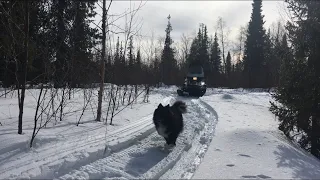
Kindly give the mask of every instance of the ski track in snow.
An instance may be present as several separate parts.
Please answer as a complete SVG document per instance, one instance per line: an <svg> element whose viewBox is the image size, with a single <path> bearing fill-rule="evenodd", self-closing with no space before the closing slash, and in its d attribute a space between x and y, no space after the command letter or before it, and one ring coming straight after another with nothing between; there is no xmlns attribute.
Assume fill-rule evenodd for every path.
<svg viewBox="0 0 320 180"><path fill-rule="evenodd" d="M69 146L62 147L58 147L59 144L55 144L55 146L51 146L34 150L35 155L38 153L45 154L47 158L41 159L44 156L38 156L41 158L39 159L35 156L30 156L30 154L23 156L18 158L18 162L21 158L21 163L14 162L12 166L0 170L0 175L4 177L13 171L18 171L25 172L29 175L30 173L36 176L31 178L46 178L54 176L59 175L65 171L65 169L71 169L86 163L91 162L95 160L103 155L104 149L100 144L104 143L105 136L106 135L102 134L90 136L87 140L76 139L70 142L65 142ZM131 124L123 128L114 131L107 135L110 137L107 142L110 146L110 151L116 151L126 146L131 143L135 140L143 137L151 133L152 124L149 123L151 116L147 116L139 121ZM62 149L58 155L54 149L59 149L58 148ZM16 176L14 175L9 178L16 178ZM35 166L33 166L33 162L37 162ZM41 166L38 166L40 162ZM75 150L74 148L78 148Z"/></svg>
<svg viewBox="0 0 320 180"><path fill-rule="evenodd" d="M162 179L191 179L194 173L200 164L209 146L214 134L215 128L218 118L216 111L212 107L200 100L193 100L192 102L200 113L197 118L207 117L205 119L206 123L202 131L196 132L200 135L195 136L193 140L192 145L188 151L183 153L181 160L177 162L173 168L169 171L167 171L164 175L159 178ZM214 119L211 118L214 117Z"/></svg>
<svg viewBox="0 0 320 180"><path fill-rule="evenodd" d="M8 162L0 161L0 165L4 165L0 170L0 177L5 179L30 178L46 178L44 179L53 178L63 175L73 169L79 168L83 165L93 162L100 158L103 158L106 143L108 146L108 153L118 151L149 135L155 130L152 121L152 112L151 114L140 120L113 131L107 134L107 138L104 133L91 131L90 135L84 137L80 136L76 136L71 139L68 139L59 143L55 143L46 139L41 141L47 141L50 145L29 150L29 152L17 156L17 160ZM13 146L9 152L0 155L5 157L7 157L25 150L24 148L14 150ZM163 103L168 103L172 101L174 97L168 97L163 100ZM7 150L9 149L3 149L2 151Z"/></svg>
<svg viewBox="0 0 320 180"><path fill-rule="evenodd" d="M188 106L188 112L183 115L185 124L184 130L177 140L177 146L170 150L164 147L165 143L164 139L156 133L152 120L152 112L147 116L139 120L108 133L107 136L100 131L96 132L93 130L84 137L80 136L73 136L70 140L59 136L53 137L48 137L36 139L36 148L31 149L21 148L21 144L16 144L15 147L9 147L1 150L0 165L2 166L0 170L0 177L7 179L97 179L132 179L137 178L154 179L170 177L185 178L190 178L200 163L207 148L211 141L215 126L216 120L216 113L211 107L199 99L176 97L171 95L163 100L163 104L172 104L178 99L185 101ZM6 161L11 156L17 157L16 160ZM27 150L27 153L20 153Z"/></svg>
<svg viewBox="0 0 320 180"><path fill-rule="evenodd" d="M152 128L152 133L145 134L145 138L138 141L137 137L132 139L132 146L129 145L116 152L111 152L108 156L86 164L78 168L73 168L73 170L57 178L61 180L74 179L108 179L112 178L121 179L133 179L137 178L142 179L158 179L162 176L165 177L190 178L199 164L209 144L210 144L216 121L215 112L211 107L199 99L183 98L179 98L180 100L184 100L188 106L188 112L184 116L185 127L183 132L178 138L176 146L171 150L164 148L165 142L162 137L157 134L154 128ZM179 171L170 171L170 169L179 169ZM174 98L170 102L171 105L175 100Z"/></svg>

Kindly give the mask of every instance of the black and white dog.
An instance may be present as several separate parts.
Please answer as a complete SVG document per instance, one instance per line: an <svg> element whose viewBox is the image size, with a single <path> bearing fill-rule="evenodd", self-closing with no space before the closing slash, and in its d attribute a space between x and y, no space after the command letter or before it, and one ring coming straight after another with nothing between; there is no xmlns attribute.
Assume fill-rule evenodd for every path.
<svg viewBox="0 0 320 180"><path fill-rule="evenodd" d="M160 135L166 140L167 145L175 146L177 138L179 135L183 130L184 123L183 122L183 118L182 114L187 112L186 111L187 107L185 103L181 101L176 101L171 107L168 103L168 106L164 106L160 103L157 108L154 112L153 117L153 122L158 133Z"/></svg>

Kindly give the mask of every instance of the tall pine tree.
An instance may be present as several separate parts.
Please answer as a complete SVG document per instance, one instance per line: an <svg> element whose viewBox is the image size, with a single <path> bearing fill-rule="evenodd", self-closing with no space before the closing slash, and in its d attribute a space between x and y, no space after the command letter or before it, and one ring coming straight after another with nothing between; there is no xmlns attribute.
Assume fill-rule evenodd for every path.
<svg viewBox="0 0 320 180"><path fill-rule="evenodd" d="M167 85L170 85L175 84L175 79L177 71L177 64L174 55L175 53L172 47L171 46L173 42L170 35L172 28L170 21L170 14L168 17L168 23L167 27L165 31L166 32L166 36L164 46L161 57L161 72L162 82Z"/></svg>
<svg viewBox="0 0 320 180"><path fill-rule="evenodd" d="M226 59L226 75L229 81L230 81L231 74L232 70L231 57L230 51L228 51Z"/></svg>
<svg viewBox="0 0 320 180"><path fill-rule="evenodd" d="M142 67L142 63L140 49L138 49L136 59L135 57L134 67L136 79L138 84L142 84L142 81L140 80L145 79L142 76L143 73L141 72L143 71Z"/></svg>
<svg viewBox="0 0 320 180"><path fill-rule="evenodd" d="M129 44L127 48L128 50L128 66L126 67L126 71L129 75L130 74L127 79L129 84L134 84L137 82L133 82L137 79L136 78L132 76L135 72L134 64L135 64L134 52L133 41L133 36L130 36L129 40Z"/></svg>
<svg viewBox="0 0 320 180"><path fill-rule="evenodd" d="M256 87L264 87L266 83L265 58L265 30L263 27L264 23L262 13L261 15L262 1L260 0L254 0L252 5L253 7L251 18L248 29L247 36L245 43L244 60L244 72L246 80L246 86L251 88Z"/></svg>
<svg viewBox="0 0 320 180"><path fill-rule="evenodd" d="M220 75L221 71L221 52L218 41L217 33L215 33L214 39L212 45L211 43L210 54L210 67L211 71L208 81L209 79L209 85L217 86L221 83L219 81L221 74Z"/></svg>

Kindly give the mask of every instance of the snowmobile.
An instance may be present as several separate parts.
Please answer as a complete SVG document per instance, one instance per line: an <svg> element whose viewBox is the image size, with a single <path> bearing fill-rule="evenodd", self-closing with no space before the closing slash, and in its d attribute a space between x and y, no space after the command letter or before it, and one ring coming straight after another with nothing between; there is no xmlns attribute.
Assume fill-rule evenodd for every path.
<svg viewBox="0 0 320 180"><path fill-rule="evenodd" d="M199 64L198 64L192 63L194 64L190 64L187 74L185 78L184 83L177 91L177 92L179 96L190 95L188 96L202 97L206 92L206 85L203 67Z"/></svg>

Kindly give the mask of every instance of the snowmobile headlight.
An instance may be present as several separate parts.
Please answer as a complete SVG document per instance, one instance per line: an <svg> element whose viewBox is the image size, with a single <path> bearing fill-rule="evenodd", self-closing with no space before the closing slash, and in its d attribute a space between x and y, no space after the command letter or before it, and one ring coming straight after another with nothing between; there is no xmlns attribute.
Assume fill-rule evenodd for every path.
<svg viewBox="0 0 320 180"><path fill-rule="evenodd" d="M198 77L193 77L193 81L194 79L196 82L197 78Z"/></svg>
<svg viewBox="0 0 320 180"><path fill-rule="evenodd" d="M202 81L200 84L202 86L206 85L204 84L206 83Z"/></svg>

